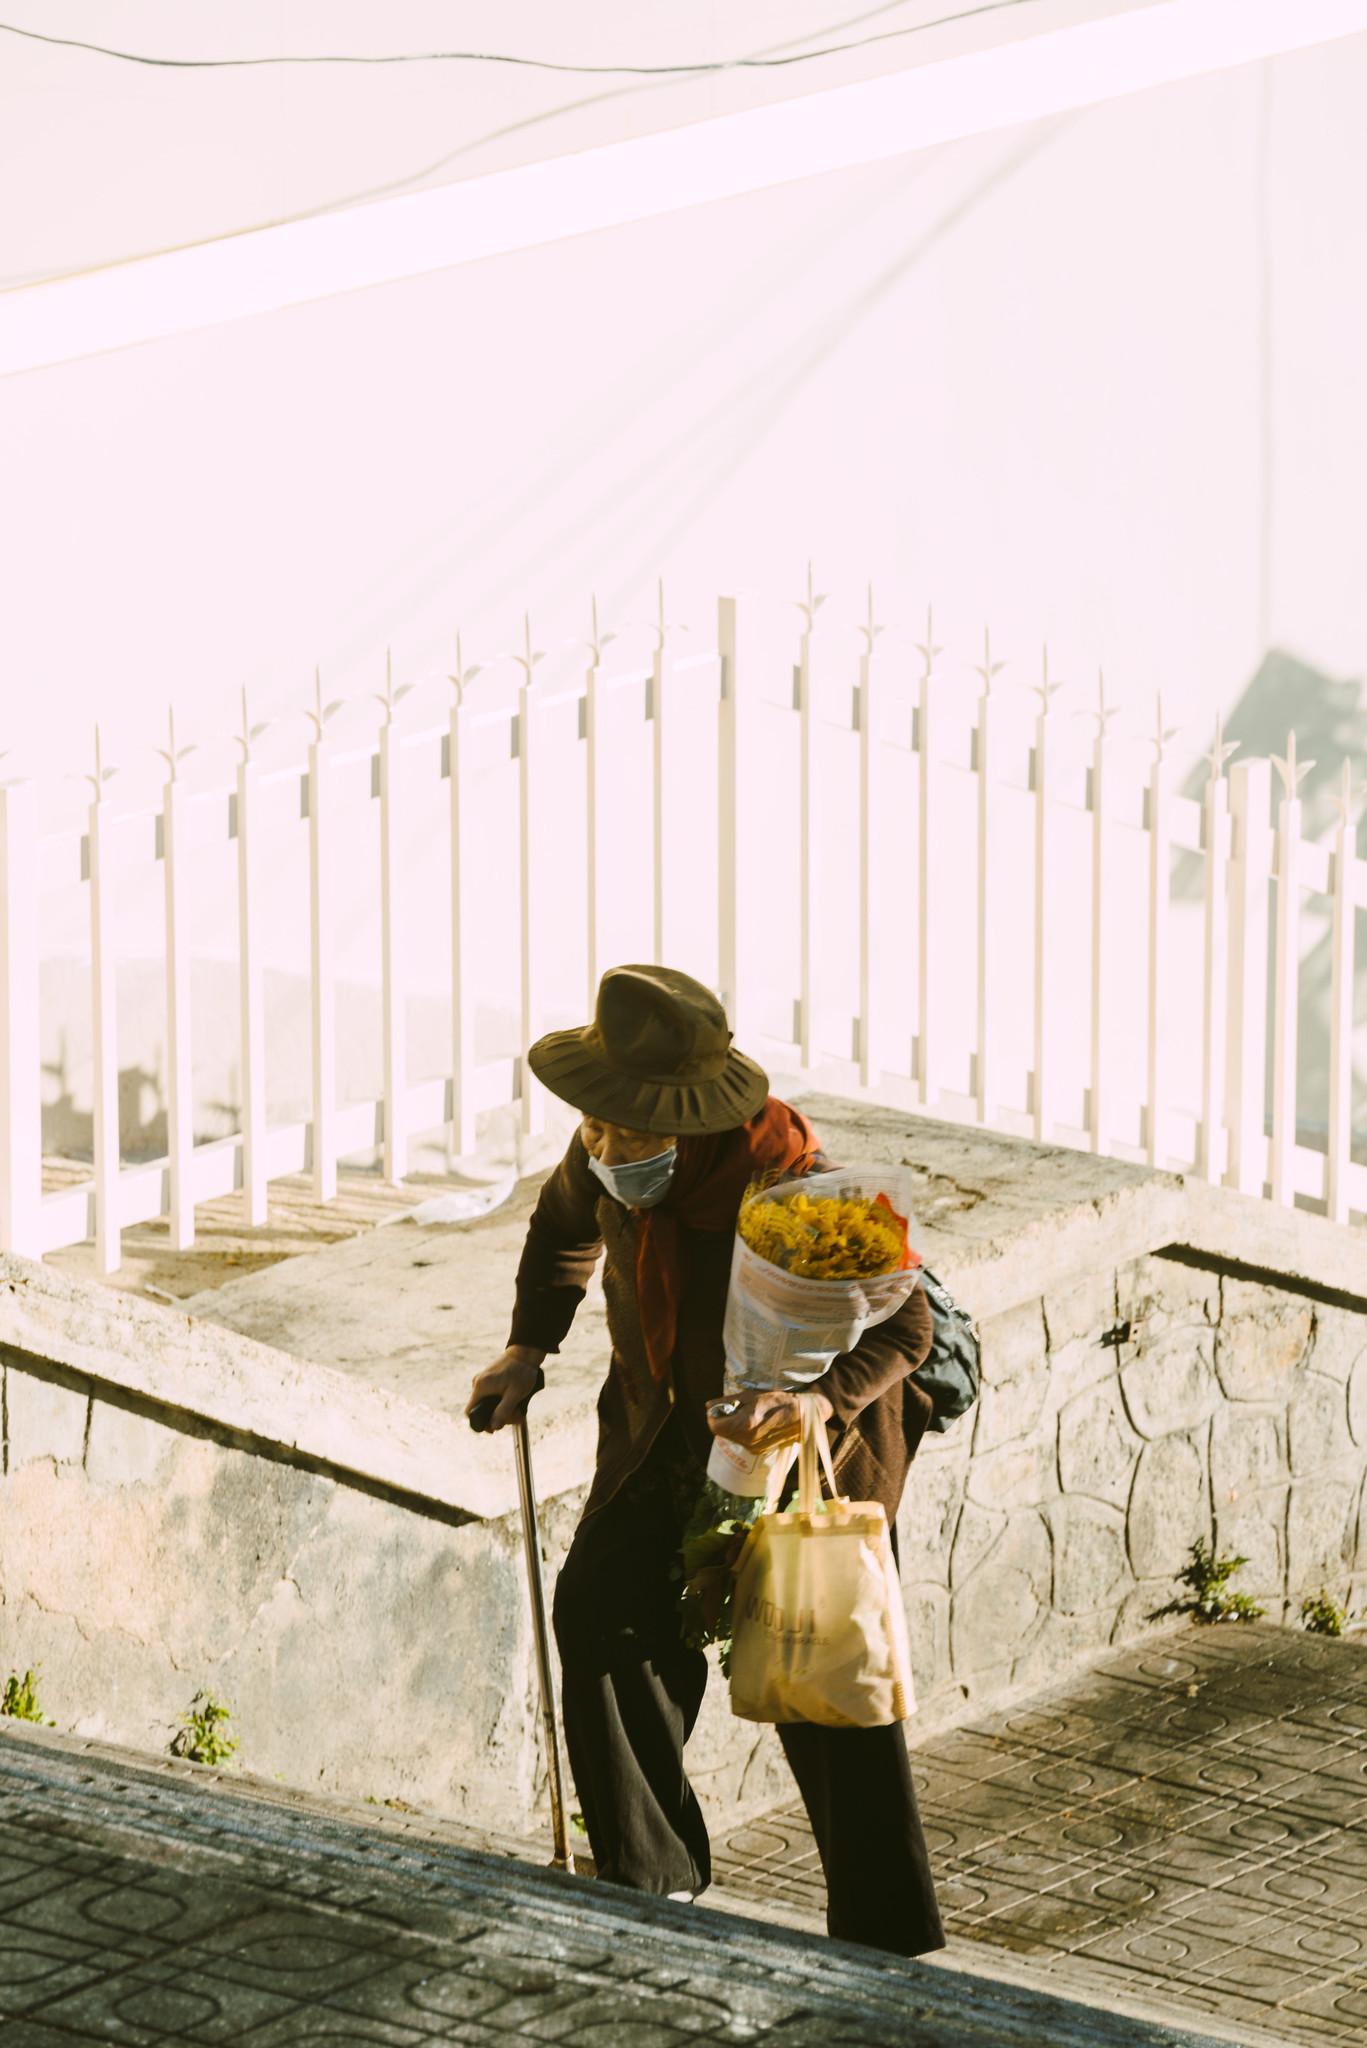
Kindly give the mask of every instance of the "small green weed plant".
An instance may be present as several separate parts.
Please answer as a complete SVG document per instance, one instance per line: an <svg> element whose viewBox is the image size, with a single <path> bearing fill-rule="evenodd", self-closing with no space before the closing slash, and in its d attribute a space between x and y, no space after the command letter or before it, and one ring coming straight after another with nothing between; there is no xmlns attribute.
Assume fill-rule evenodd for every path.
<svg viewBox="0 0 1367 2048"><path fill-rule="evenodd" d="M1244 1555L1219 1556L1199 1536L1190 1548L1190 1562L1177 1576L1178 1582L1189 1588L1190 1598L1173 1601L1155 1612L1154 1617L1176 1613L1186 1613L1204 1623L1245 1622L1262 1617L1266 1610L1245 1593L1227 1591L1229 1579L1249 1561Z"/></svg>
<svg viewBox="0 0 1367 2048"><path fill-rule="evenodd" d="M1304 1599L1299 1610L1302 1626L1309 1632L1333 1636L1343 1636L1349 1617L1345 1608L1333 1600L1322 1586L1317 1594Z"/></svg>
<svg viewBox="0 0 1367 2048"><path fill-rule="evenodd" d="M237 1739L227 1735L225 1726L230 1714L230 1708L202 1689L194 1695L189 1712L179 1717L183 1725L171 1742L172 1753L209 1766L224 1763L239 1747Z"/></svg>
<svg viewBox="0 0 1367 2048"><path fill-rule="evenodd" d="M56 1726L55 1720L43 1715L37 1699L35 1670L28 1668L21 1679L16 1673L11 1673L5 1685L3 1696L0 1700L0 1713L34 1723Z"/></svg>

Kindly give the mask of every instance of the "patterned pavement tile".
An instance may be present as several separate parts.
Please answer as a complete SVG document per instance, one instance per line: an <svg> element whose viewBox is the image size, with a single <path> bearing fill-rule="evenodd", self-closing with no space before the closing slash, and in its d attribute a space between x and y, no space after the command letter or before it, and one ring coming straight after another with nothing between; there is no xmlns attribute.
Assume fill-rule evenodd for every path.
<svg viewBox="0 0 1367 2048"><path fill-rule="evenodd" d="M1302 2044L1367 2040L1356 2004L1367 1986L1367 1644L1335 1644L1265 1626L1185 1631L1175 1640L1106 1654L1083 1676L919 1746L912 1735L919 1801L951 1944L1032 1964L1052 1982L1097 1991L1140 1985L1178 2014L1247 2027L1253 2039ZM817 1871L799 1880L794 1855L806 1821L797 1806L783 1810L783 1894L790 1907L805 1897L815 1925L825 1904ZM773 1865L746 1878L726 1843L717 1860L719 1882L759 1899Z"/></svg>
<svg viewBox="0 0 1367 2048"><path fill-rule="evenodd" d="M301 2009L296 2002L263 1994L244 1986L218 1987L197 1974L188 1974L173 1962L139 1962L124 1970L109 1970L82 1988L45 2001L41 2009L44 2022L80 2039L105 2039L133 2048L158 2048L162 2042L194 2042L197 2048L213 2048L251 2036L253 2029L277 2019L299 2018Z"/></svg>

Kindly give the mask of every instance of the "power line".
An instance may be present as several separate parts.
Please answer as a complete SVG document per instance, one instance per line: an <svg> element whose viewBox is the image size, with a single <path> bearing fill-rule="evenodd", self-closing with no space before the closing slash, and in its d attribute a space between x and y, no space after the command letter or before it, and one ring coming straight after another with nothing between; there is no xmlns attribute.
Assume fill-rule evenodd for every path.
<svg viewBox="0 0 1367 2048"><path fill-rule="evenodd" d="M8 23L0 23L0 32L59 48L80 50L115 60L149 67L185 70L321 65L385 66L415 63L491 64L586 76L628 75L645 77L698 76L734 70L784 68L912 36L974 17L1024 5L1037 4L1037 0L981 0L979 4L932 20L881 31L863 38L784 55L764 55L662 65L612 64L581 64L499 52L449 51L398 53L283 54L229 58L175 58L123 50L74 38L60 37Z"/></svg>
<svg viewBox="0 0 1367 2048"><path fill-rule="evenodd" d="M99 274L160 256L178 254L269 229L310 221L380 198L392 196L427 179L492 142L502 140L564 114L652 88L648 82L637 85L626 84L539 111L472 138L418 170L343 196L214 234L140 250L93 264L9 279L0 284L0 300L48 284ZM792 42L773 45L749 58L730 60L707 67L714 70L787 63L930 30L1007 8L1036 4L1038 0L985 0L982 4L900 29L791 56ZM212 64L218 60L171 60L132 55L0 23L0 31L146 64ZM799 43L897 10L908 0L884 0L881 4L792 40ZM282 62L393 62L430 61L418 56L391 58L241 59L222 62L247 64ZM659 80L688 71L688 66L662 70ZM493 58L474 61L529 63L534 60Z"/></svg>

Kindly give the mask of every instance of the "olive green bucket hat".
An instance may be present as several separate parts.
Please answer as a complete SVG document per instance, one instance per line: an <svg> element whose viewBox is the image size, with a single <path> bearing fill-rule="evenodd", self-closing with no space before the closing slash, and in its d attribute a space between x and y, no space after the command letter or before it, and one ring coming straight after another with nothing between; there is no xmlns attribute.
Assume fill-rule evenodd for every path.
<svg viewBox="0 0 1367 2048"><path fill-rule="evenodd" d="M722 1004L707 987L678 970L650 965L626 965L607 970L600 980L594 1022L583 1028L552 1032L535 1041L527 1055L531 1071L550 1091L583 1112L626 1129L682 1136L727 1130L745 1123L761 1109L770 1091L767 1073L734 1047Z"/></svg>

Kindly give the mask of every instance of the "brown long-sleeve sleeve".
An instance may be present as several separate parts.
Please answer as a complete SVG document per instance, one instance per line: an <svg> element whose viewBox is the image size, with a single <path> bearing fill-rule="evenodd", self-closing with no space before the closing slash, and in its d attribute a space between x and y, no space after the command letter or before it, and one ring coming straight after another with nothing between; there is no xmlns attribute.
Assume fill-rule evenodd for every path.
<svg viewBox="0 0 1367 2048"><path fill-rule="evenodd" d="M809 1384L807 1391L824 1393L833 1405L834 1419L843 1425L850 1423L865 1407L923 1364L933 1340L934 1325L928 1301L919 1284L896 1312L884 1321L866 1330L853 1349L835 1358L825 1374Z"/></svg>
<svg viewBox="0 0 1367 2048"><path fill-rule="evenodd" d="M570 1327L603 1248L596 1217L596 1205L601 1188L589 1170L584 1146L576 1129L562 1158L544 1183L531 1218L516 1277L514 1310L508 1344L527 1345L549 1353L557 1352Z"/></svg>

